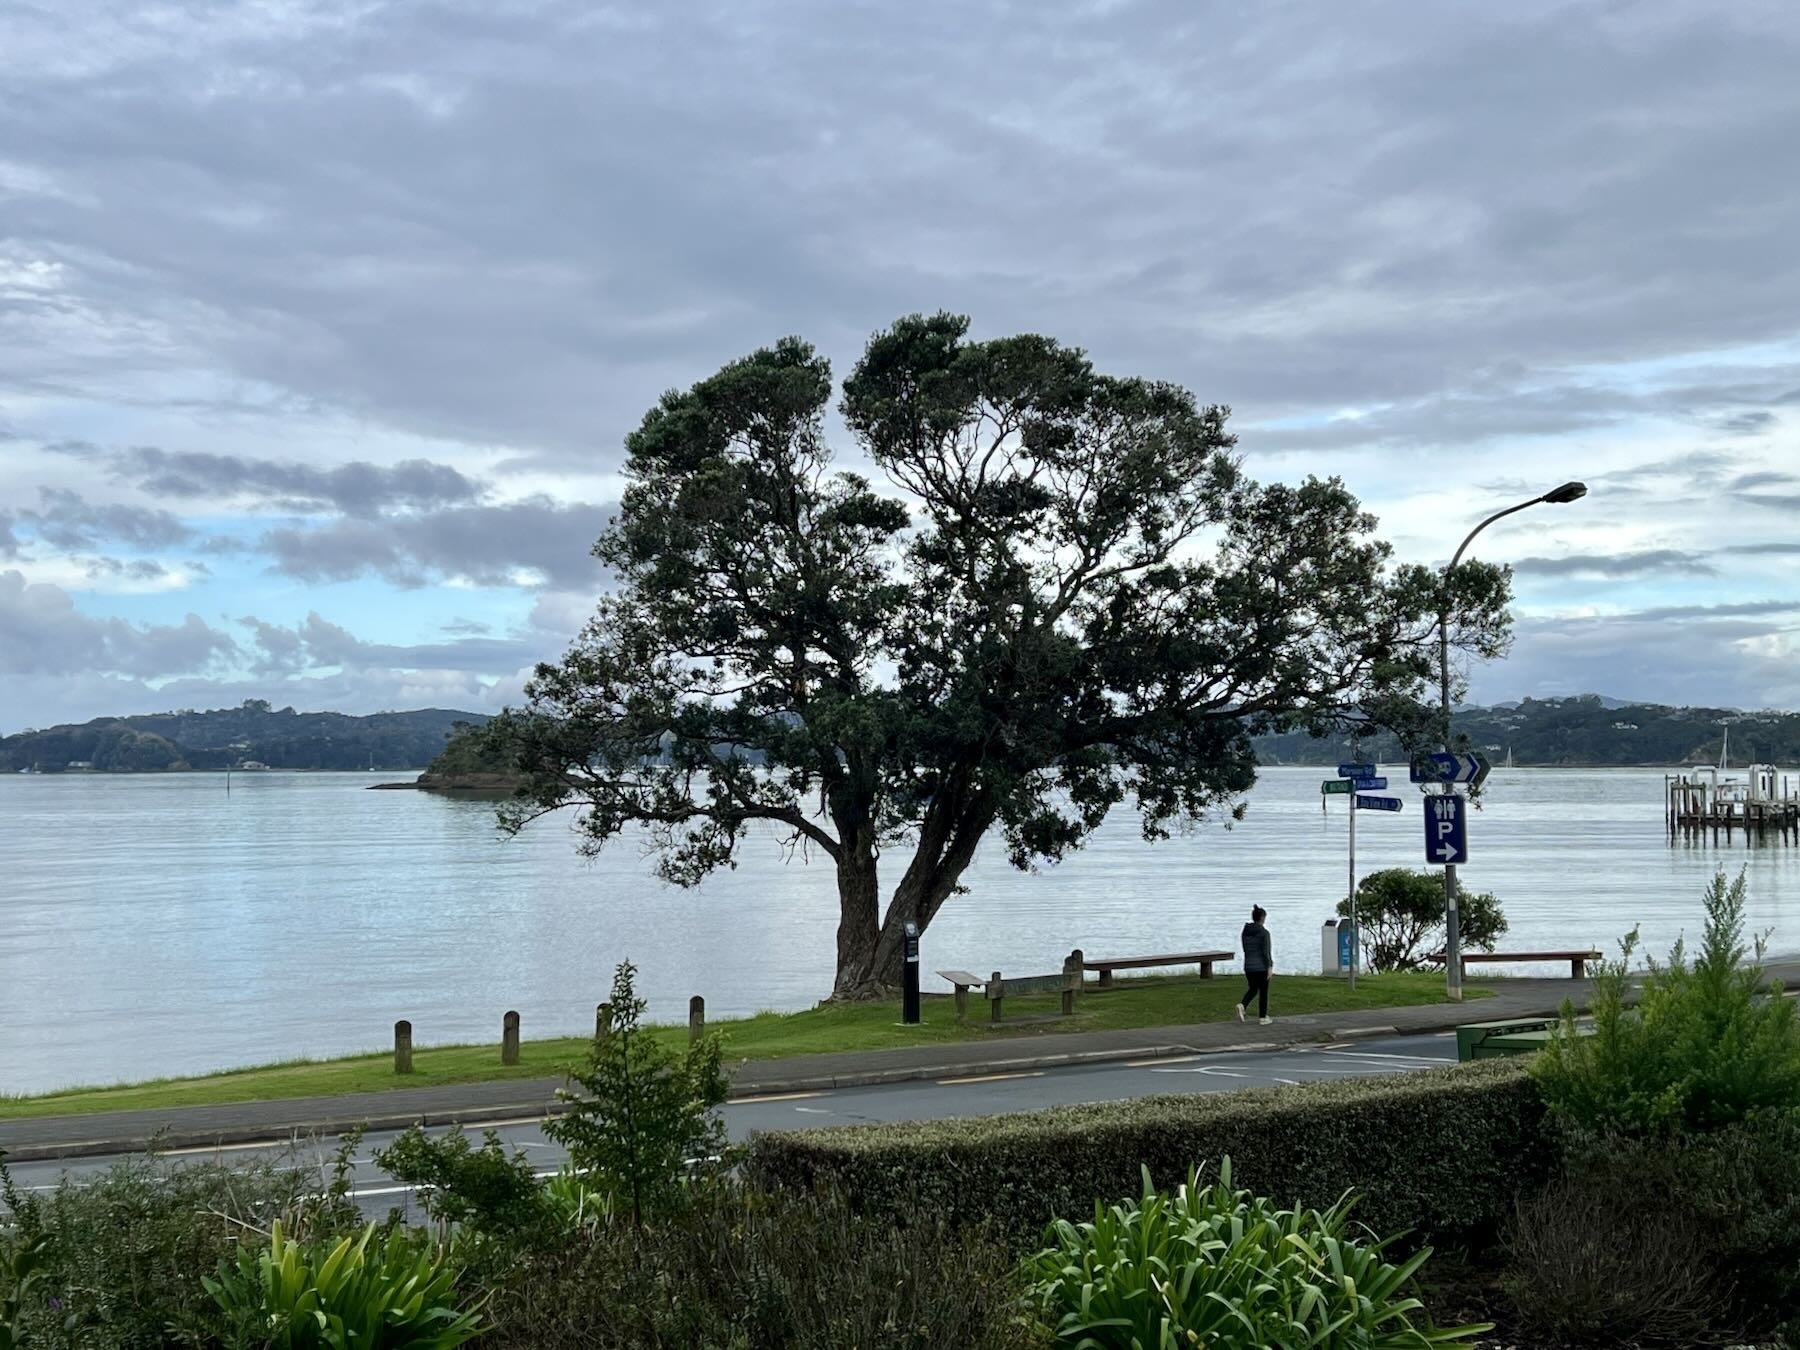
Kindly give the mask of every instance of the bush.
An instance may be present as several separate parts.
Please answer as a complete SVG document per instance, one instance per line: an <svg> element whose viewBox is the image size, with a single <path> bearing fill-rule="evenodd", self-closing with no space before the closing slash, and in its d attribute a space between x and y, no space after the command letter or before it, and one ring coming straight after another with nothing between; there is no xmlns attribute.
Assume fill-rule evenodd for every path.
<svg viewBox="0 0 1800 1350"><path fill-rule="evenodd" d="M1058 1339L1091 1350L1130 1350L1195 1344L1240 1350L1293 1345L1325 1350L1412 1350L1470 1340L1487 1326L1434 1330L1413 1293L1413 1278L1430 1255L1427 1248L1400 1265L1385 1260L1380 1242L1361 1240L1351 1232L1349 1196L1325 1210L1286 1210L1232 1187L1229 1157L1213 1186L1201 1186L1197 1168L1173 1197L1157 1194L1145 1169L1141 1201L1096 1207L1091 1223L1053 1222L1045 1236L1050 1245L1031 1260L1035 1298L1056 1327Z"/></svg>
<svg viewBox="0 0 1800 1350"><path fill-rule="evenodd" d="M0 1248L37 1247L39 1276L16 1312L18 1342L38 1350L133 1350L142 1346L211 1345L218 1316L199 1279L236 1251L244 1236L259 1239L275 1220L297 1234L333 1236L361 1225L361 1217L348 1199L348 1154L342 1149L328 1174L272 1159L237 1169L209 1162L173 1166L157 1159L131 1160L78 1182L66 1179L47 1197L18 1192L0 1170L0 1192L12 1213L13 1233L0 1235ZM347 1138L349 1152L360 1141Z"/></svg>
<svg viewBox="0 0 1800 1350"><path fill-rule="evenodd" d="M532 1255L498 1288L490 1311L496 1325L481 1344L505 1350L935 1350L1023 1350L1049 1341L1021 1303L1022 1287L1009 1248L984 1228L955 1230L941 1217L921 1210L906 1223L861 1215L830 1190L767 1194L720 1180L697 1185L687 1206L642 1229L630 1223L604 1223L559 1250Z"/></svg>
<svg viewBox="0 0 1800 1350"><path fill-rule="evenodd" d="M727 1096L720 1039L710 1035L680 1055L652 1037L640 1033L639 1022L646 1005L634 990L635 967L626 961L615 971L607 1035L596 1038L587 1071L572 1075L582 1092L559 1092L572 1109L545 1123L544 1134L564 1145L574 1166L637 1224L677 1207L695 1164L723 1158L726 1151L724 1130L715 1109Z"/></svg>
<svg viewBox="0 0 1800 1350"><path fill-rule="evenodd" d="M1553 1159L1538 1090L1517 1062L1501 1060L1385 1078L1070 1107L1010 1116L838 1128L754 1137L747 1164L751 1175L770 1186L834 1183L875 1214L902 1215L914 1204L958 1222L994 1217L1021 1247L1035 1240L1047 1221L1089 1213L1095 1197L1134 1193L1143 1166L1154 1175L1182 1175L1199 1160L1230 1155L1239 1179L1257 1191L1305 1206L1326 1208L1352 1187L1366 1192L1366 1221L1382 1232L1423 1229L1439 1234L1493 1231L1510 1213L1517 1188L1549 1170Z"/></svg>
<svg viewBox="0 0 1800 1350"><path fill-rule="evenodd" d="M1666 965L1650 965L1636 1008L1628 1007L1629 969L1638 938L1635 931L1622 942L1620 959L1603 963L1594 980L1592 1036L1578 1035L1572 1007L1565 1006L1562 1027L1536 1061L1533 1070L1552 1109L1580 1129L1629 1134L1665 1133L1712 1129L1743 1120L1759 1111L1800 1109L1800 1025L1793 1005L1762 973L1762 940L1756 941L1753 961L1743 939L1744 875L1729 884L1722 873L1715 876L1704 897L1706 919L1699 953L1690 966L1683 942L1677 942Z"/></svg>
<svg viewBox="0 0 1800 1350"><path fill-rule="evenodd" d="M1357 884L1357 922L1362 934L1362 959L1372 971L1410 970L1433 962L1432 953L1442 954L1445 943L1445 903L1443 871L1390 868L1367 873ZM1465 949L1489 950L1510 927L1493 894L1483 892L1458 895L1459 939ZM1348 918L1350 907L1348 901L1338 901L1337 913Z"/></svg>
<svg viewBox="0 0 1800 1350"><path fill-rule="evenodd" d="M544 1191L529 1160L519 1148L508 1154L496 1131L487 1131L481 1148L473 1148L460 1126L434 1138L416 1125L373 1154L374 1162L396 1180L415 1188L427 1213L440 1224L445 1241L453 1228L502 1238L518 1235L542 1225L549 1213Z"/></svg>
<svg viewBox="0 0 1800 1350"><path fill-rule="evenodd" d="M233 1259L222 1262L217 1279L203 1278L201 1282L225 1316L224 1341L229 1350L454 1350L481 1330L479 1316L456 1309L456 1269L420 1231L369 1225L357 1240L347 1235L334 1244L297 1242L286 1236L277 1220L265 1248L242 1247Z"/></svg>

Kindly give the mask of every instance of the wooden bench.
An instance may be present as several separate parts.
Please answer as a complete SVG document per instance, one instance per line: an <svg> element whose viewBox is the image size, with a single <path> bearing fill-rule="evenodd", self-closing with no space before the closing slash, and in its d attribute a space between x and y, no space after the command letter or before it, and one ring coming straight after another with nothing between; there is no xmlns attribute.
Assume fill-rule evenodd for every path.
<svg viewBox="0 0 1800 1350"><path fill-rule="evenodd" d="M1466 979L1470 962L1535 962L1566 961L1570 962L1570 978L1585 979L1587 964L1602 959L1603 954L1596 950L1564 950L1558 951L1507 953L1483 952L1466 952L1461 954L1462 972ZM1429 959L1442 963L1446 956L1440 950Z"/></svg>
<svg viewBox="0 0 1800 1350"><path fill-rule="evenodd" d="M987 978L962 970L939 970L937 974L951 983L955 991L955 1009L958 1020L966 1020L969 990L979 987L988 1003L991 1023L1001 1023L1005 996L1057 991L1061 993L1061 1015L1070 1017L1074 1013L1076 995L1081 986L1083 974L1078 951L1065 961L1063 971L1054 974L1006 977L996 970Z"/></svg>
<svg viewBox="0 0 1800 1350"><path fill-rule="evenodd" d="M1202 979L1213 979L1213 966L1218 962L1235 960L1239 954L1234 951L1225 950L1083 960L1083 970L1099 972L1098 988L1103 989L1112 988L1114 971L1129 969L1142 969L1173 966L1198 965Z"/></svg>

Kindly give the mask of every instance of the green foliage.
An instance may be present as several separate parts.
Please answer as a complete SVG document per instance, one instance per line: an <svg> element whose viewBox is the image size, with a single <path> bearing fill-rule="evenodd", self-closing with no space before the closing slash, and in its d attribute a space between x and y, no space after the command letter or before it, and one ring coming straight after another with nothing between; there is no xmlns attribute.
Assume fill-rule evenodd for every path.
<svg viewBox="0 0 1800 1350"><path fill-rule="evenodd" d="M1363 1191L1367 1222L1380 1231L1420 1230L1451 1236L1493 1229L1510 1213L1516 1190L1548 1170L1555 1156L1538 1091L1517 1061L1486 1062L1395 1077L1069 1107L1027 1114L759 1135L750 1144L748 1172L768 1185L808 1186L821 1179L840 1186L873 1213L901 1214L913 1203L962 1221L996 1220L1022 1244L1034 1239L1048 1220L1083 1215L1097 1196L1129 1194L1137 1190L1139 1164L1166 1175L1181 1175L1195 1158L1232 1156L1237 1176L1256 1190L1293 1196L1300 1205L1328 1206L1350 1188Z"/></svg>
<svg viewBox="0 0 1800 1350"><path fill-rule="evenodd" d="M416 1125L373 1154L375 1163L397 1180L416 1189L425 1211L443 1227L446 1239L452 1227L495 1236L513 1235L542 1222L547 1215L545 1196L530 1162L521 1149L508 1155L496 1131L487 1131L483 1145L475 1149L459 1126L435 1138Z"/></svg>
<svg viewBox="0 0 1800 1350"><path fill-rule="evenodd" d="M480 1333L480 1316L456 1308L456 1269L440 1251L414 1233L369 1225L357 1239L347 1235L334 1244L297 1242L286 1235L277 1220L265 1248L246 1247L220 1265L218 1277L201 1281L226 1318L225 1345L231 1350L452 1350Z"/></svg>
<svg viewBox="0 0 1800 1350"><path fill-rule="evenodd" d="M1363 959L1369 969L1382 972L1415 969L1430 962L1431 954L1441 954L1445 939L1445 904L1443 871L1390 868L1371 872L1357 882L1357 920L1362 932ZM1465 893L1459 894L1459 937L1465 949L1491 950L1494 942L1508 930L1508 923L1492 893ZM1348 900L1338 902L1337 913L1349 917Z"/></svg>
<svg viewBox="0 0 1800 1350"><path fill-rule="evenodd" d="M631 1216L636 1226L680 1206L687 1177L716 1165L726 1155L725 1131L715 1108L727 1098L719 1037L709 1035L680 1054L639 1029L645 1003L634 991L635 966L625 961L614 973L607 1035L596 1038L587 1069L571 1076L581 1091L559 1093L572 1107L544 1124L545 1134L564 1146L589 1185Z"/></svg>
<svg viewBox="0 0 1800 1350"><path fill-rule="evenodd" d="M497 1290L491 1310L495 1326L481 1343L499 1350L993 1350L1030 1350L1048 1341L1021 1302L1022 1289L1011 1250L983 1227L960 1228L923 1209L899 1219L863 1215L840 1193L808 1190L769 1194L718 1180L696 1187L691 1204L641 1230L627 1224L601 1224L555 1252L536 1255L515 1269Z"/></svg>
<svg viewBox="0 0 1800 1350"><path fill-rule="evenodd" d="M595 548L619 580L562 662L537 668L526 711L501 718L528 782L502 820L515 829L548 810L576 806L590 849L646 824L664 877L685 886L732 862L748 830L767 821L835 865L841 912L834 993L851 997L899 982L904 923L926 927L957 888L979 842L996 831L1015 867L1061 858L1082 845L1115 806L1137 810L1147 839L1231 804L1253 782L1252 732L1380 722L1422 739L1432 716L1418 696L1435 675L1435 621L1445 588L1437 570L1395 564L1372 519L1337 479L1263 486L1244 477L1223 410L1174 385L1098 373L1082 352L1035 334L972 343L961 316L908 316L875 336L842 386L841 413L861 456L881 470L892 490L835 468L825 435L831 367L805 342L789 338L661 400L626 441L628 486L617 519ZM1506 643L1508 575L1477 563L1456 570L1448 599L1459 649L1488 657ZM907 856L884 913L878 863Z"/></svg>
<svg viewBox="0 0 1800 1350"><path fill-rule="evenodd" d="M565 1166L543 1183L543 1193L546 1206L560 1233L571 1236L589 1234L612 1215L612 1204L606 1191L594 1187L575 1169Z"/></svg>
<svg viewBox="0 0 1800 1350"><path fill-rule="evenodd" d="M1593 1035L1578 1035L1572 1009L1566 1009L1561 1029L1532 1066L1549 1106L1579 1128L1628 1134L1711 1129L1745 1119L1758 1111L1800 1109L1800 1026L1793 1004L1761 970L1762 941L1751 951L1743 939L1744 875L1729 883L1722 872L1714 877L1704 897L1705 923L1698 955L1690 962L1683 942L1676 943L1666 964L1650 966L1635 1007L1630 1005L1630 967L1638 939L1635 931L1622 942L1620 959L1603 963L1595 976L1592 999Z"/></svg>
<svg viewBox="0 0 1800 1350"><path fill-rule="evenodd" d="M1280 1209L1266 1199L1232 1187L1230 1159L1225 1158L1215 1184L1203 1185L1197 1167L1173 1196L1157 1193L1145 1168L1141 1200L1105 1206L1097 1201L1091 1222L1054 1221L1046 1232L1047 1247L1028 1262L1035 1298L1054 1325L1059 1341L1092 1350L1172 1350L1192 1344L1243 1350L1300 1345L1325 1350L1416 1350L1470 1340L1488 1327L1433 1328L1413 1290L1413 1279L1431 1253L1425 1248L1398 1265L1384 1258L1384 1244L1353 1233L1348 1196L1325 1210Z"/></svg>
<svg viewBox="0 0 1800 1350"><path fill-rule="evenodd" d="M277 1219L290 1231L328 1239L361 1223L355 1207L348 1199L348 1152L342 1149L327 1174L268 1159L234 1169L211 1163L170 1165L154 1159L122 1161L99 1175L64 1181L48 1196L19 1191L0 1165L0 1197L11 1212L12 1234L0 1233L0 1250L36 1249L37 1283L13 1315L18 1342L35 1350L133 1350L145 1346L212 1345L218 1316L197 1278L237 1252L240 1239L257 1236Z"/></svg>
<svg viewBox="0 0 1800 1350"><path fill-rule="evenodd" d="M0 1231L0 1350L22 1350L26 1343L22 1311L41 1275L45 1242L41 1238L28 1243L16 1239L10 1240Z"/></svg>

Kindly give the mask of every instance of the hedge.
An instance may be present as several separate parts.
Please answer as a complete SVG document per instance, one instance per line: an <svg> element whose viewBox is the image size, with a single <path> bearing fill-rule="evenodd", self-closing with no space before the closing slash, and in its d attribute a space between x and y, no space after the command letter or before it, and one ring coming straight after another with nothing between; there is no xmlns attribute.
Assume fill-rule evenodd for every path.
<svg viewBox="0 0 1800 1350"><path fill-rule="evenodd" d="M1094 1202L1137 1195L1144 1165L1159 1186L1175 1185L1193 1164L1231 1156L1235 1183L1284 1203L1324 1207L1352 1188L1364 1193L1356 1217L1379 1232L1424 1231L1435 1236L1480 1233L1507 1216L1521 1187L1549 1172L1558 1153L1540 1094L1519 1060L1498 1060L1401 1075L1266 1089L1149 1098L1001 1116L759 1134L752 1139L745 1167L764 1186L839 1185L862 1207L903 1217L920 1205L958 1220L998 1219L1020 1244L1035 1241L1051 1217L1091 1218Z"/></svg>

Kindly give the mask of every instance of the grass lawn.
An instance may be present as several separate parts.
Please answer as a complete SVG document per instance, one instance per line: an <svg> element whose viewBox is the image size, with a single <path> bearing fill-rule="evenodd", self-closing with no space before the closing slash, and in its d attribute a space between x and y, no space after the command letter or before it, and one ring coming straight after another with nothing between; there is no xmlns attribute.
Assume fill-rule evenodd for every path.
<svg viewBox="0 0 1800 1350"><path fill-rule="evenodd" d="M1141 1028L1224 1020L1243 986L1235 975L1204 981L1190 975L1121 980L1113 991L1083 993L1075 1017L989 1028L985 1021L957 1024L950 996L926 995L919 1027L898 1026L899 1002L825 1007L789 1014L768 1013L709 1025L723 1035L728 1063L946 1042L1034 1040L1079 1031ZM391 1052L248 1068L203 1076L0 1099L0 1119L121 1110L167 1108L560 1075L581 1061L590 1042L577 1038L523 1042L519 1066L500 1066L498 1045L415 1047L413 1074L402 1077L393 1073ZM1363 978L1353 993L1342 979L1277 974L1271 988L1271 1010L1276 1016L1420 1005L1445 1001L1442 975L1407 973ZM1055 1012L1057 994L1007 998L1007 1019ZM685 1025L653 1028L653 1033L681 1045L688 1034ZM971 1016L986 1017L986 1006L973 990ZM1470 986L1468 997L1484 997L1486 992Z"/></svg>

